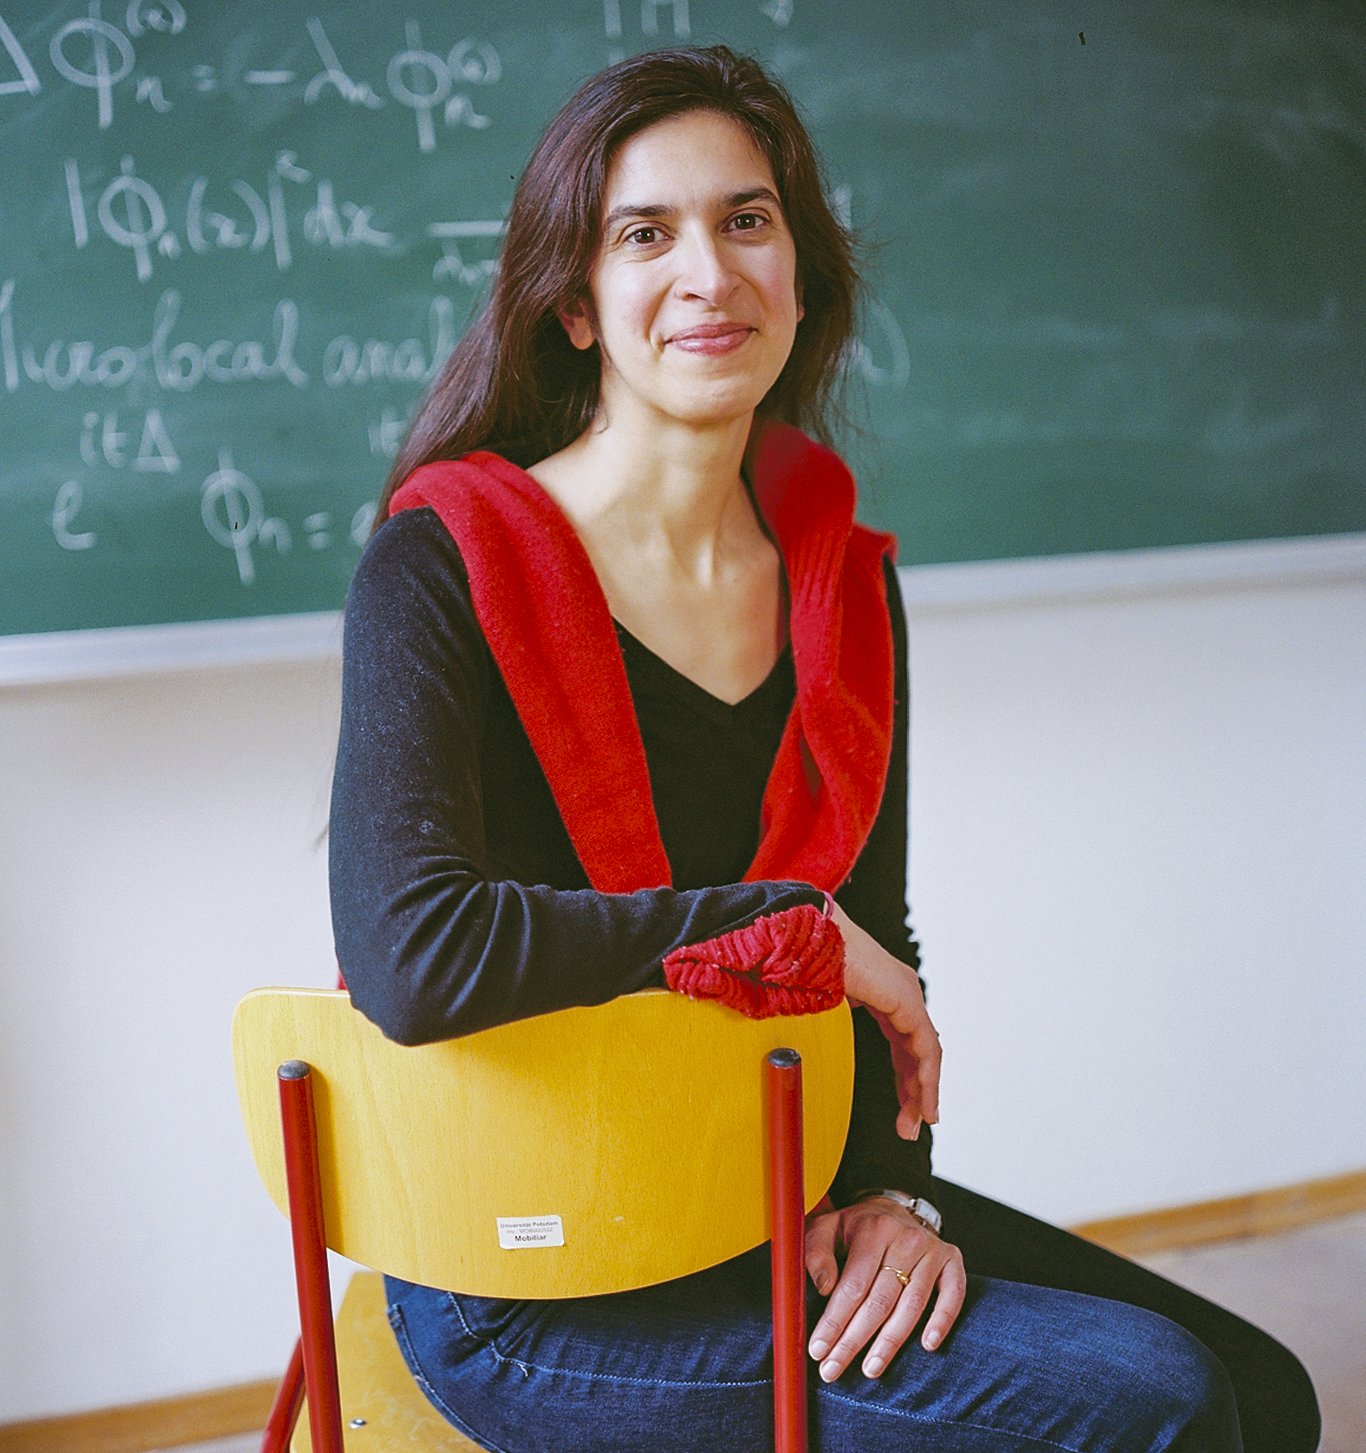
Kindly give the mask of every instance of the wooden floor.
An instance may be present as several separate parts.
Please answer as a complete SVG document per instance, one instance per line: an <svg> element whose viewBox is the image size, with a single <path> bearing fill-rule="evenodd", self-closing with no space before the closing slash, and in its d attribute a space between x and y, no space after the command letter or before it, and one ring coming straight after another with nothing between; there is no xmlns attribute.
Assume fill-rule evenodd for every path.
<svg viewBox="0 0 1366 1453"><path fill-rule="evenodd" d="M1362 1453L1366 1448L1366 1215L1355 1215L1268 1237L1148 1255L1140 1259L1152 1269L1230 1308L1267 1330L1297 1354L1310 1373L1319 1397L1325 1427L1319 1453Z"/></svg>
<svg viewBox="0 0 1366 1453"><path fill-rule="evenodd" d="M203 1442L190 1445L180 1445L173 1453L259 1453L261 1434L257 1432Z"/></svg>
<svg viewBox="0 0 1366 1453"><path fill-rule="evenodd" d="M1295 1351L1310 1371L1324 1412L1324 1433L1320 1453L1362 1453L1366 1448L1366 1215L1356 1215L1277 1235L1149 1255L1141 1258L1145 1265L1225 1305L1266 1329ZM253 1434L194 1445L180 1453L258 1453L259 1435Z"/></svg>

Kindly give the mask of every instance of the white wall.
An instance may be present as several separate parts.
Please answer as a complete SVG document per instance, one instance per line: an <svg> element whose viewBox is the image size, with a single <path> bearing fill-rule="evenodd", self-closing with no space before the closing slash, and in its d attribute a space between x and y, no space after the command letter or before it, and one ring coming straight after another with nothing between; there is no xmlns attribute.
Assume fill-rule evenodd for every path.
<svg viewBox="0 0 1366 1453"><path fill-rule="evenodd" d="M1187 1201L1366 1166L1366 1012L1366 789L1366 580L1149 593L1124 599L914 609L913 890L935 1011L947 1050L939 1163L946 1174L1062 1221ZM191 1391L276 1374L293 1338L286 1228L254 1177L238 1122L226 1039L232 1005L246 988L265 982L329 983L333 973L321 834L335 724L334 665L229 666L67 684L0 686L0 1422Z"/></svg>
<svg viewBox="0 0 1366 1453"><path fill-rule="evenodd" d="M336 666L313 664L174 673L100 682L0 688L0 1262L0 1422L133 1401L279 1375L293 1342L288 1229L255 1178L238 1116L227 1040L232 1009L244 991L265 982L335 983L321 834L335 737Z"/></svg>
<svg viewBox="0 0 1366 1453"><path fill-rule="evenodd" d="M931 1007L946 1047L937 1162L941 1173L1064 1223L1227 1195L1366 1167L1366 584L1358 581L913 614L912 857L913 920L924 938Z"/></svg>

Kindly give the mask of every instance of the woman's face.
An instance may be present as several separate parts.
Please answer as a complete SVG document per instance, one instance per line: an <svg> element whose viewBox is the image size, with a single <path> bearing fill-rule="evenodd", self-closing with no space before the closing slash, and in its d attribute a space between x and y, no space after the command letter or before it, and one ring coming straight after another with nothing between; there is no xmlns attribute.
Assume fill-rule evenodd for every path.
<svg viewBox="0 0 1366 1453"><path fill-rule="evenodd" d="M671 420L703 426L749 416L776 379L788 358L802 312L796 292L796 251L767 161L741 125L714 112L693 111L655 124L629 139L612 160L604 193L602 235L589 281L592 305L566 310L562 320L576 348L599 343L602 357L602 405L612 426L633 416L646 424Z"/></svg>

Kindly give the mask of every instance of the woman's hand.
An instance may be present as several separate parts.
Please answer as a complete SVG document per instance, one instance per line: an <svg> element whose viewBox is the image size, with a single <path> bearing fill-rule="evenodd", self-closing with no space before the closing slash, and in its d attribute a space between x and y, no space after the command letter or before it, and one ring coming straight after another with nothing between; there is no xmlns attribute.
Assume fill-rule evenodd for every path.
<svg viewBox="0 0 1366 1453"><path fill-rule="evenodd" d="M888 953L835 903L832 915L841 932L845 947L845 990L849 999L868 1008L890 1042L900 1104L896 1128L903 1139L914 1140L918 1136L922 1119L932 1124L938 1121L938 1091L941 1057L940 1041L926 1010L917 972Z"/></svg>
<svg viewBox="0 0 1366 1453"><path fill-rule="evenodd" d="M960 1251L917 1221L894 1201L872 1196L846 1209L809 1216L805 1238L806 1266L817 1289L830 1297L809 1341L809 1352L820 1364L820 1375L827 1383L839 1377L862 1347L877 1334L861 1368L866 1376L877 1378L913 1331L937 1287L937 1301L920 1340L924 1349L932 1351L942 1343L962 1307L967 1285ZM909 1275L905 1286L891 1268Z"/></svg>

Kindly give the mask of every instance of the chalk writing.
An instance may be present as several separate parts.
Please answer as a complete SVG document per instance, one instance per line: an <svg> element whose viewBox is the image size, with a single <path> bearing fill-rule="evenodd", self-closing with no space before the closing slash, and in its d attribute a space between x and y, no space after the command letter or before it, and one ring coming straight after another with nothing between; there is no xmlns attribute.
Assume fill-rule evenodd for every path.
<svg viewBox="0 0 1366 1453"><path fill-rule="evenodd" d="M57 544L67 551L81 551L91 548L98 542L94 532L73 532L70 528L83 504L83 487L77 482L71 481L63 484L58 490L51 518L52 527Z"/></svg>
<svg viewBox="0 0 1366 1453"><path fill-rule="evenodd" d="M289 555L293 548L294 535L285 519L267 515L264 497L256 482L234 464L230 449L220 448L218 468L207 476L201 488L201 517L206 530L216 542L233 552L241 585L251 587L257 582L257 567L253 549L273 547L279 556ZM302 533L310 551L326 551L334 544L333 513L329 510L308 512L302 519ZM359 548L369 536L376 512L376 503L370 500L354 511L347 528L347 538ZM80 506L79 486L73 486L77 493L65 502L71 517Z"/></svg>
<svg viewBox="0 0 1366 1453"><path fill-rule="evenodd" d="M870 301L864 334L854 343L850 363L867 382L877 387L904 388L910 373L910 354L905 336L896 318L884 304L875 299ZM846 228L852 228L853 202L852 188L845 183L833 188L828 198L829 205L840 223Z"/></svg>
<svg viewBox="0 0 1366 1453"><path fill-rule="evenodd" d="M293 538L282 520L267 518L261 492L253 480L233 466L231 451L220 449L219 468L204 480L201 498L201 518L211 537L234 552L241 584L249 586L255 583L256 573L252 545L274 543L279 554L289 553Z"/></svg>
<svg viewBox="0 0 1366 1453"><path fill-rule="evenodd" d="M499 221L448 221L428 224L427 235L442 240L443 255L433 267L433 280L439 282L450 278L472 288L480 288L497 269L497 259L488 258L466 263L456 239L501 238L505 225Z"/></svg>
<svg viewBox="0 0 1366 1453"><path fill-rule="evenodd" d="M185 28L187 16L182 4L177 0L129 0L125 15L125 26L130 35L137 39L147 32L166 34L178 34Z"/></svg>
<svg viewBox="0 0 1366 1453"><path fill-rule="evenodd" d="M69 21L53 35L49 48L52 64L61 76L78 85L95 89L98 96L98 123L101 130L107 130L113 123L113 86L132 71L135 61L134 47L126 36L114 26L101 19L99 0L91 0L88 18ZM80 57L80 63L72 59L66 42L73 36L84 37L88 42L88 53ZM111 45L116 59L111 67ZM74 45L69 49L74 52L79 48Z"/></svg>
<svg viewBox="0 0 1366 1453"><path fill-rule="evenodd" d="M299 306L285 298L275 305L271 340L221 338L202 345L191 340L173 341L183 299L175 288L163 292L154 311L151 339L138 346L116 344L99 351L91 340L53 340L40 352L40 345L16 339L13 318L14 279L9 279L0 290L0 370L8 393L16 393L25 381L62 393L75 386L115 388L150 379L163 389L185 394L206 381L218 384L239 384L282 380L302 390L310 379L295 357L300 325ZM434 325L434 337L443 339L449 334ZM433 304L434 320L444 316Z"/></svg>
<svg viewBox="0 0 1366 1453"><path fill-rule="evenodd" d="M298 308L290 299L277 303L274 316L274 357L267 360L267 345L257 340L244 340L236 343L224 338L204 346L185 340L167 348L181 305L180 293L167 289L157 304L150 352L159 385L182 393L195 388L204 377L220 384L283 379L300 389L307 386L308 376L293 359L299 324Z"/></svg>
<svg viewBox="0 0 1366 1453"><path fill-rule="evenodd" d="M396 244L393 234L373 226L374 207L344 201L339 208L334 199L333 184L329 179L320 179L318 184L317 203L305 216L304 231L306 238L312 243L325 243L335 248L354 246L368 246L383 250L391 248Z"/></svg>
<svg viewBox="0 0 1366 1453"><path fill-rule="evenodd" d="M688 0L640 0L640 31L643 36L653 37L660 34L658 10L667 7L671 14L674 37L685 40L692 35ZM620 0L603 0L604 31L609 41L620 42L624 36ZM615 63L625 58L625 51L620 44L613 44L608 51L608 62Z"/></svg>
<svg viewBox="0 0 1366 1453"><path fill-rule="evenodd" d="M154 188L135 176L132 157L126 155L121 162L121 174L101 193L96 213L107 236L117 244L133 249L139 281L147 281L153 275L149 244L156 243L161 254L171 259L180 253L180 244L175 234L166 232L167 216L164 206ZM121 200L123 216L116 213L115 207Z"/></svg>
<svg viewBox="0 0 1366 1453"><path fill-rule="evenodd" d="M175 227L159 189L138 174L132 156L123 157L119 174L101 191L95 206L95 219L105 238L132 253L138 280L145 283L152 279L157 258L172 261L182 254L182 236L194 254L243 251L254 255L270 247L278 271L288 271L294 260L285 182L312 186L313 204L303 214L300 231L311 245L343 249L394 250L398 245L395 235L377 224L374 206L338 199L334 182L299 165L295 152L281 151L260 189L241 177L230 179L220 191L210 194L211 179L199 174L191 181L183 215ZM74 244L79 251L90 245L93 234L78 160L68 156L62 165Z"/></svg>
<svg viewBox="0 0 1366 1453"><path fill-rule="evenodd" d="M671 13L674 35L679 38L688 38L691 33L688 0L640 0L640 29L642 34L651 36L659 34L658 12L666 7ZM620 0L603 0L605 33L608 39L620 39L623 33Z"/></svg>
<svg viewBox="0 0 1366 1453"><path fill-rule="evenodd" d="M852 228L852 189L846 185L841 185L832 189L827 199L832 210L837 218L845 228Z"/></svg>
<svg viewBox="0 0 1366 1453"><path fill-rule="evenodd" d="M109 467L119 469L130 465L135 472L178 473L181 462L158 409L150 409L144 414L139 446L135 456L129 456L130 435L119 428L119 412L88 411L83 420L79 446L82 459L91 466L102 461Z"/></svg>
<svg viewBox="0 0 1366 1453"><path fill-rule="evenodd" d="M384 381L424 385L432 381L455 344L454 312L449 299L439 296L432 301L429 311L429 344L411 336L393 345L374 338L361 343L349 335L337 335L327 345L323 353L322 376L328 387Z"/></svg>
<svg viewBox="0 0 1366 1453"><path fill-rule="evenodd" d="M135 98L137 102L150 104L153 110L163 114L171 109L171 103L164 95L161 79L155 76L141 77L137 82Z"/></svg>
<svg viewBox="0 0 1366 1453"><path fill-rule="evenodd" d="M0 15L0 42L16 73L12 79L0 80L0 96L19 93L38 94L41 90L40 80L26 53L11 29Z"/></svg>
<svg viewBox="0 0 1366 1453"><path fill-rule="evenodd" d="M0 289L0 362L7 391L13 393L19 389L20 381L11 307L16 285L14 279L8 279Z"/></svg>
<svg viewBox="0 0 1366 1453"><path fill-rule="evenodd" d="M395 409L385 407L379 420L371 423L368 428L368 440L371 454L381 458L392 459L396 456L406 429L406 421Z"/></svg>
<svg viewBox="0 0 1366 1453"><path fill-rule="evenodd" d="M458 246L451 242L443 246L443 256L433 265L433 281L453 280L478 290L497 269L497 259L489 258L466 262Z"/></svg>
<svg viewBox="0 0 1366 1453"><path fill-rule="evenodd" d="M429 224L427 231L429 236L446 238L501 237L505 225L499 221L449 221Z"/></svg>
<svg viewBox="0 0 1366 1453"><path fill-rule="evenodd" d="M186 13L177 0L129 0L124 19L126 34L102 18L100 0L90 0L88 16L66 22L51 38L48 55L57 74L76 85L97 91L98 129L107 130L114 122L114 87L132 73L137 57L131 40L147 33L178 34L186 27ZM35 95L42 87L36 72L14 35L0 18L0 40L16 66L24 89ZM149 104L155 112L164 113L172 109L159 76L142 76L135 79L135 102ZM0 95L16 88L12 81L0 86Z"/></svg>
<svg viewBox="0 0 1366 1453"><path fill-rule="evenodd" d="M321 73L310 80L305 90L305 101L309 104L316 102L327 86L332 86L342 98L352 104L377 109L383 105L381 98L367 85L353 81L342 66L323 28L321 21L315 17L307 21L307 28L325 68ZM287 77L292 80L292 72ZM275 73L282 76L286 73Z"/></svg>
<svg viewBox="0 0 1366 1453"><path fill-rule="evenodd" d="M661 8L668 8L672 14L674 36L685 39L691 34L688 5L687 0L641 0L641 29L643 34L652 36L659 33L658 20L658 13Z"/></svg>
<svg viewBox="0 0 1366 1453"><path fill-rule="evenodd" d="M310 17L304 25L322 68L309 76L292 66L255 65L225 68L199 60L172 76L137 74L137 40L148 34L178 35L187 29L187 14L179 0L129 0L121 28L102 14L101 0L89 0L88 14L63 23L50 38L47 55L57 76L75 86L95 92L98 130L107 131L115 122L115 100L123 82L132 88L135 102L163 115L175 108L170 90L196 98L216 95L239 82L246 88L267 89L301 86L303 103L311 106L332 95L353 107L377 111L389 104L373 85L349 72L319 16ZM495 85L502 76L502 58L489 42L468 35L443 52L424 47L417 22L406 22L405 44L386 64L385 79L390 99L414 111L420 152L435 150L437 115L447 128L487 129L493 121L475 102L469 88ZM0 96L15 94L39 95L43 86L38 70L15 33L0 16L0 51L13 74L0 73ZM669 0L675 11L675 33L687 34L687 0ZM642 0L642 27L653 35L654 10L666 0Z"/></svg>
<svg viewBox="0 0 1366 1453"><path fill-rule="evenodd" d="M867 381L876 386L902 388L908 382L910 371L910 353L904 333L892 312L883 304L875 300L869 306L870 320L875 326L879 348L876 355L885 361L875 362L875 351L864 336L856 342L853 352L854 365Z"/></svg>
<svg viewBox="0 0 1366 1453"><path fill-rule="evenodd" d="M191 186L186 212L185 228L189 244L194 252L202 254L214 247L232 249L248 246L252 252L260 252L270 239L272 228L272 208L264 202L257 191L239 178L229 182L229 189L247 206L252 224L251 234L239 227L237 219L220 211L205 209L205 197L209 183L207 177L197 176ZM277 264L288 266L290 259L287 229L280 228L282 234L277 250Z"/></svg>
<svg viewBox="0 0 1366 1453"><path fill-rule="evenodd" d="M491 125L490 118L477 112L467 93L452 94L455 76L477 84L493 84L501 76L501 62L492 47L484 45L473 51L474 42L468 39L455 46L446 59L423 48L419 28L415 21L408 21L406 30L408 49L395 55L389 62L386 78L390 92L401 104L412 107L415 113L420 151L432 152L436 145L432 111L444 103L444 120L448 127L463 124L479 131Z"/></svg>
<svg viewBox="0 0 1366 1453"><path fill-rule="evenodd" d="M358 547L362 547L368 538L374 523L378 508L377 502L371 501L359 507L352 517L349 533L352 542Z"/></svg>

